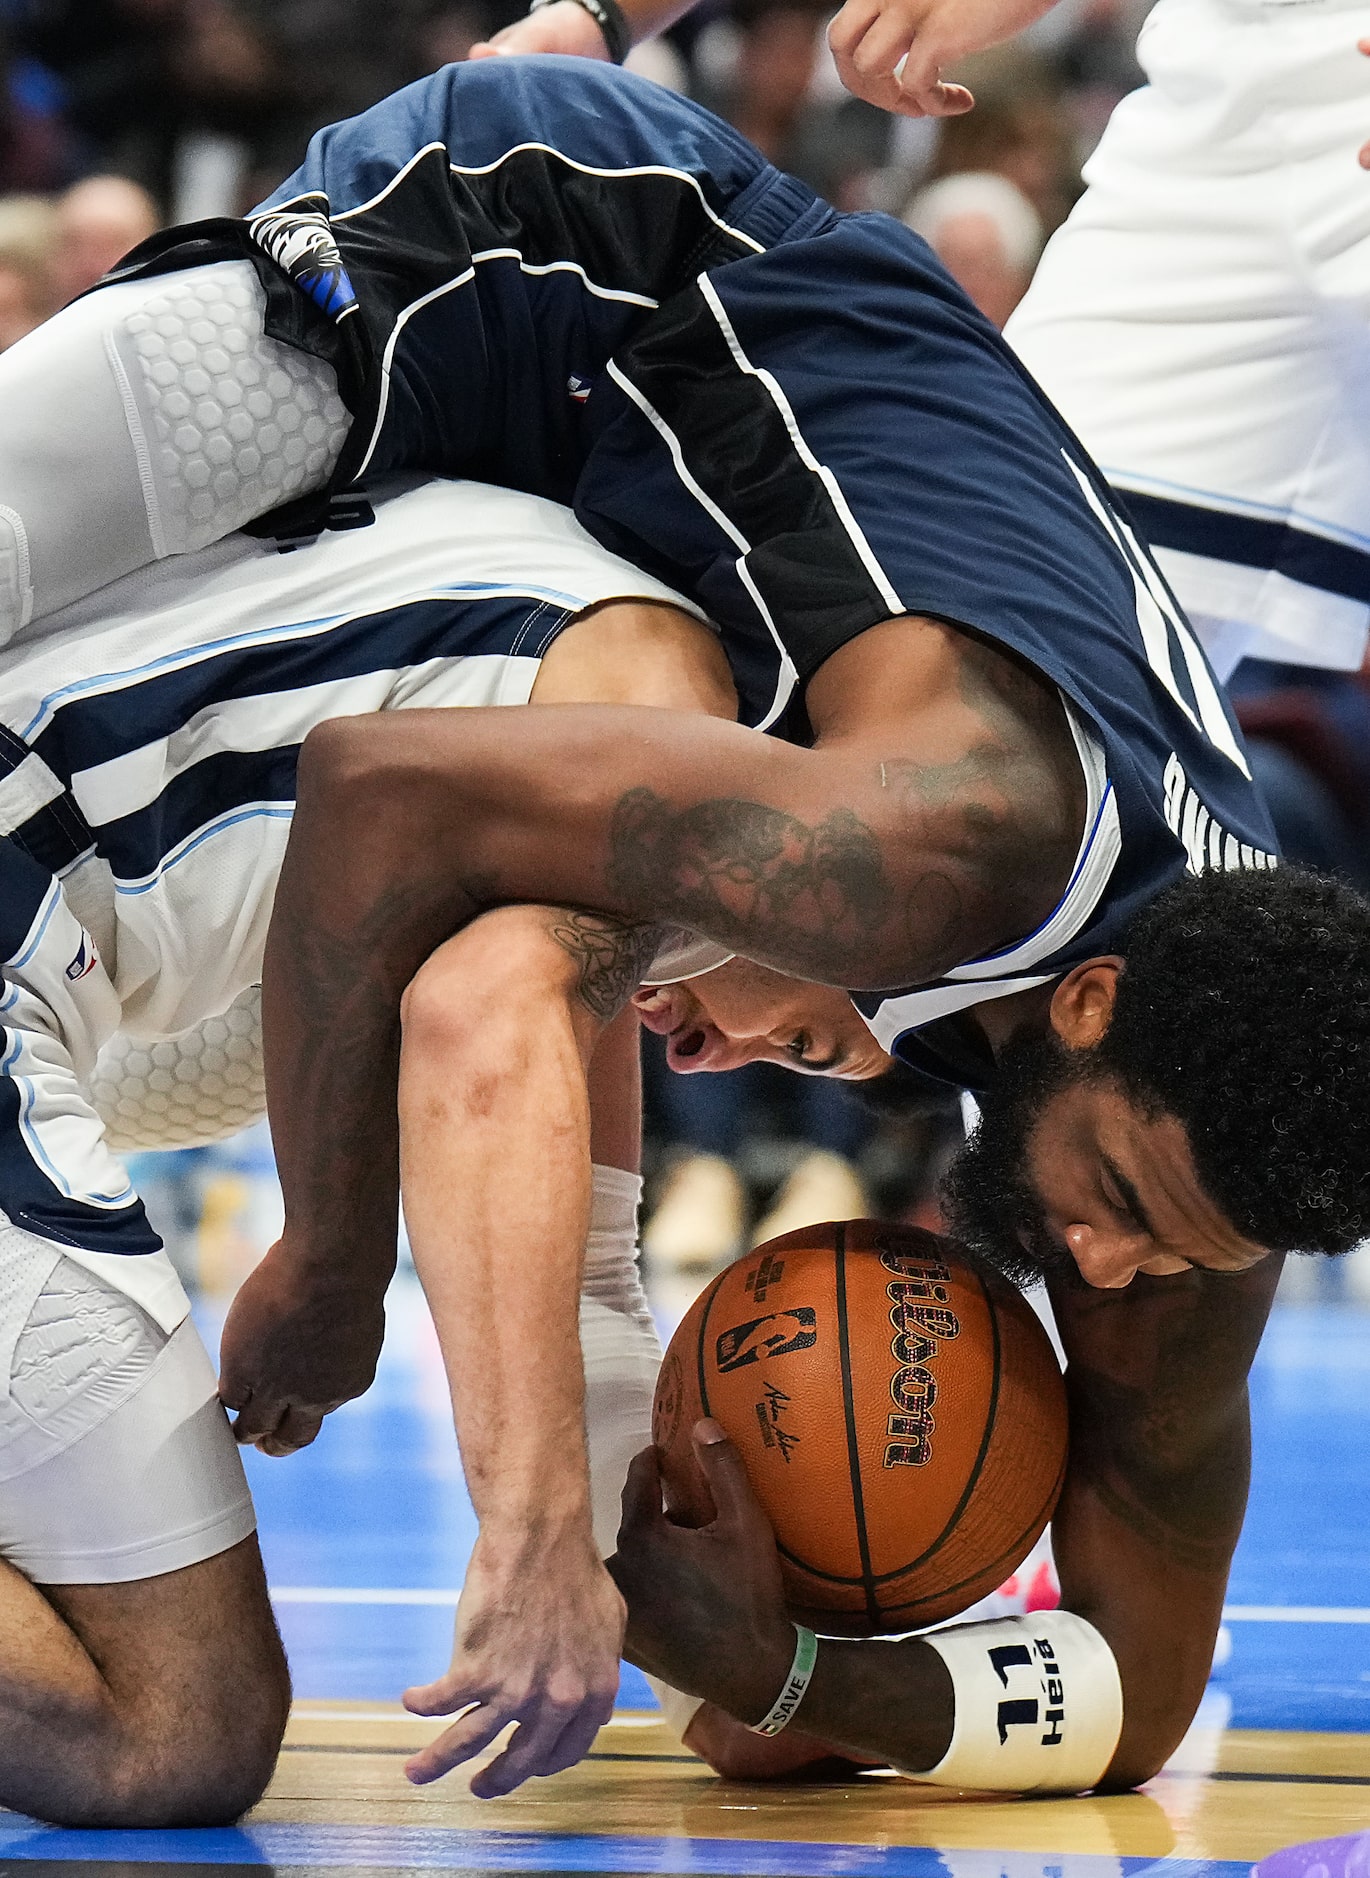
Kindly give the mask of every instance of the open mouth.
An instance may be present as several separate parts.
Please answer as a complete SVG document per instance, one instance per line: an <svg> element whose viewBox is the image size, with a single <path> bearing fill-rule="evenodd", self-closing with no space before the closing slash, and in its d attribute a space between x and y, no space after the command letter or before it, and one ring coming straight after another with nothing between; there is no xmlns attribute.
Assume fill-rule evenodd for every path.
<svg viewBox="0 0 1370 1878"><path fill-rule="evenodd" d="M700 1028L683 1026L670 1034L668 1040L668 1048L673 1059L688 1060L695 1058L704 1050L707 1040L705 1032Z"/></svg>

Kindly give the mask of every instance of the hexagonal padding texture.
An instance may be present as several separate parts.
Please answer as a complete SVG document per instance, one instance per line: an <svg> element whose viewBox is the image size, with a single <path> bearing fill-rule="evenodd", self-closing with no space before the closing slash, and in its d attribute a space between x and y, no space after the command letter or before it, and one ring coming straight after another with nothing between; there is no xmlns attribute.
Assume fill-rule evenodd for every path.
<svg viewBox="0 0 1370 1878"><path fill-rule="evenodd" d="M308 354L264 336L265 295L249 261L221 263L150 281L147 298L113 327L108 337L124 382L126 408L140 462L154 546L159 557L204 547L283 503L323 486L335 465L350 423L331 368Z"/></svg>
<svg viewBox="0 0 1370 1878"><path fill-rule="evenodd" d="M91 1083L92 1102L105 1124L106 1140L117 1153L199 1146L226 1139L260 1120L266 1108L261 1038L260 989L255 987L241 994L229 1010L172 1039L150 1043L116 1035L101 1051Z"/></svg>

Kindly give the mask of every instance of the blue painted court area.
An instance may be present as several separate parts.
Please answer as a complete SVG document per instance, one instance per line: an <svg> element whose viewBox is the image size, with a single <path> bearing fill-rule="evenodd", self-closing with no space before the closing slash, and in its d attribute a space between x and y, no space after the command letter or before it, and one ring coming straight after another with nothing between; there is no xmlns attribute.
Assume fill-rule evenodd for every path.
<svg viewBox="0 0 1370 1878"><path fill-rule="evenodd" d="M1251 1379L1254 1434L1253 1481L1248 1517L1230 1581L1232 1656L1217 1678L1233 1700L1232 1727L1370 1731L1370 1548L1367 1544L1367 1509L1370 1505L1370 1313L1347 1305L1310 1304L1277 1307ZM1356 1622L1305 1621L1328 1610L1355 1614ZM1302 1621L1280 1620L1279 1612L1297 1613Z"/></svg>
<svg viewBox="0 0 1370 1878"><path fill-rule="evenodd" d="M1250 1863L1224 1860L1171 1860L1074 1854L1067 1859L1030 1853L943 1855L929 1848L658 1837L457 1832L419 1828L266 1825L196 1832L132 1832L118 1835L118 1863L110 1862L112 1834L0 1826L0 1859L22 1861L25 1878L38 1878L39 1861L52 1861L53 1878L70 1878L73 1860L96 1878L114 1878L122 1868L146 1878L160 1868L184 1878L197 1867L220 1878L233 1869L272 1868L277 1878L322 1869L369 1874L455 1868L470 1878L492 1873L715 1874L720 1878L964 1878L973 1868L977 1878L1061 1878L1066 1867L1073 1878L1249 1878Z"/></svg>
<svg viewBox="0 0 1370 1878"><path fill-rule="evenodd" d="M391 1293L387 1345L370 1395L330 1417L313 1448L283 1461L247 1455L270 1577L300 1696L392 1700L410 1683L430 1680L449 1659L453 1603L476 1531L464 1489L440 1360L418 1284L402 1274ZM1232 1700L1232 1727L1370 1732L1370 1553L1364 1528L1370 1497L1370 1312L1340 1303L1278 1306L1252 1379L1255 1450L1251 1507L1230 1585L1232 1655L1215 1679ZM621 1699L629 1707L653 1706L645 1682L627 1667ZM1325 1621L1334 1610L1352 1621Z"/></svg>

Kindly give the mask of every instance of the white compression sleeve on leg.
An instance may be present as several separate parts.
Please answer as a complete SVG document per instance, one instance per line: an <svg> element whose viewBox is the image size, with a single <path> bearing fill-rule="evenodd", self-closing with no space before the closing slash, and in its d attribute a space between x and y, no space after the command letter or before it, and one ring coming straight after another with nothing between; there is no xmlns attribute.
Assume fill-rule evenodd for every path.
<svg viewBox="0 0 1370 1878"><path fill-rule="evenodd" d="M630 1460L651 1441L651 1411L661 1349L637 1264L637 1211L642 1189L640 1176L599 1164L592 1168L592 1212L582 1284L580 1331L585 1375L586 1417L595 1536L605 1557L614 1552L621 1513L621 1494ZM648 1678L668 1724L681 1738L701 1703L652 1677Z"/></svg>
<svg viewBox="0 0 1370 1878"><path fill-rule="evenodd" d="M1123 1694L1117 1664L1106 1641L1084 1618L1060 1610L998 1621L958 1626L925 1634L921 1640L939 1652L952 1677L955 1703L952 1743L941 1761L928 1771L903 1770L919 1780L960 1789L981 1791L1079 1793L1096 1786L1114 1756L1123 1723Z"/></svg>
<svg viewBox="0 0 1370 1878"><path fill-rule="evenodd" d="M249 260L114 284L69 305L0 358L0 646L31 618L37 621L153 560L208 545L278 505L327 483L350 423L330 366L264 334L264 296Z"/></svg>

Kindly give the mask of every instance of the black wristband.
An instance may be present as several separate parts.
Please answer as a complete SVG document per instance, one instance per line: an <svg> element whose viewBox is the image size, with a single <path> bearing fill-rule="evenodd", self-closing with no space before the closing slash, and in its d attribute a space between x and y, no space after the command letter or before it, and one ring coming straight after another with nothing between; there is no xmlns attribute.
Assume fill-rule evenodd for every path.
<svg viewBox="0 0 1370 1878"><path fill-rule="evenodd" d="M610 60L617 65L622 65L632 47L632 27L617 0L575 0L591 17L601 29ZM532 0L529 10L530 15L548 5L556 4L558 0Z"/></svg>

